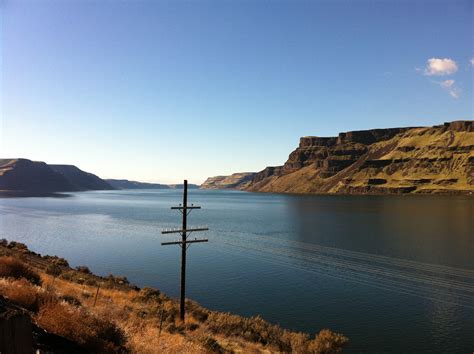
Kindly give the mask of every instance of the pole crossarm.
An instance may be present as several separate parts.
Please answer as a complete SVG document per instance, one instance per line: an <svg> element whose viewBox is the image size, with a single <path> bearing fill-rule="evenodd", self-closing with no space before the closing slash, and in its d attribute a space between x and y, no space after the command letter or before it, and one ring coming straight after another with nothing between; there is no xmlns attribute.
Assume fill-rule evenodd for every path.
<svg viewBox="0 0 474 354"><path fill-rule="evenodd" d="M193 228L183 229L178 228L174 229L166 229L161 231L162 234L181 233L181 234L186 233L201 231L207 231L209 230L208 227L197 227Z"/></svg>
<svg viewBox="0 0 474 354"><path fill-rule="evenodd" d="M194 240L191 240L183 242L183 241L165 242L161 243L162 246L169 245L179 245L195 243L208 242L208 239L198 239Z"/></svg>
<svg viewBox="0 0 474 354"><path fill-rule="evenodd" d="M178 206L176 207L172 207L170 208L174 210L193 209L201 209L201 206Z"/></svg>

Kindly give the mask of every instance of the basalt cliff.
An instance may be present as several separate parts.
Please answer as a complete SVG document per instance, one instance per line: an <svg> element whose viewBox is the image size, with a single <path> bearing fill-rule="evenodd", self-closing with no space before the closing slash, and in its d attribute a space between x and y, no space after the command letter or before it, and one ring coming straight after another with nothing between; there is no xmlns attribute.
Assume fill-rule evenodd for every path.
<svg viewBox="0 0 474 354"><path fill-rule="evenodd" d="M252 181L256 174L252 172L243 172L241 173L235 173L229 176L221 176L209 177L199 188L206 189L244 189L250 185Z"/></svg>
<svg viewBox="0 0 474 354"><path fill-rule="evenodd" d="M292 193L365 194L447 193L474 194L474 121L455 121L432 127L413 127L366 130L341 133L336 137L322 137L312 136L302 137L298 147L289 155L288 159L283 166L268 167L257 173L244 185L235 187L246 191Z"/></svg>

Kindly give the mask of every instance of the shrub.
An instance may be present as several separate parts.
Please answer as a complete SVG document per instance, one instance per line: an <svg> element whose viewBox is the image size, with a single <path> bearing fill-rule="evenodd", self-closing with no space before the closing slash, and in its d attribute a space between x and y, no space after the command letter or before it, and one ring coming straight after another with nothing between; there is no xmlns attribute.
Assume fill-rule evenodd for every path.
<svg viewBox="0 0 474 354"><path fill-rule="evenodd" d="M81 306L81 304L80 300L75 297L71 295L64 295L59 298L59 299L64 301L71 305L76 306Z"/></svg>
<svg viewBox="0 0 474 354"><path fill-rule="evenodd" d="M42 306L37 317L37 321L40 326L48 331L68 339L78 344L87 350L92 352L109 353L126 352L123 346L125 343L125 337L123 332L111 322L107 320L97 318L82 308L77 308L65 303L50 302Z"/></svg>
<svg viewBox="0 0 474 354"><path fill-rule="evenodd" d="M113 284L128 285L129 283L128 279L124 276L115 276L111 274L109 274L106 279L113 285Z"/></svg>
<svg viewBox="0 0 474 354"><path fill-rule="evenodd" d="M50 262L59 266L65 267L69 267L69 263L63 258L56 256L44 255L42 258Z"/></svg>
<svg viewBox="0 0 474 354"><path fill-rule="evenodd" d="M178 315L179 311L177 305L170 301L163 303L163 319L164 321L169 323L170 322L174 323L175 320Z"/></svg>
<svg viewBox="0 0 474 354"><path fill-rule="evenodd" d="M82 273L88 274L92 274L92 273L88 267L86 266L78 266L77 265L76 270Z"/></svg>
<svg viewBox="0 0 474 354"><path fill-rule="evenodd" d="M54 263L49 263L45 270L45 272L48 274L54 277L59 277L57 276L61 275L62 271L61 267Z"/></svg>
<svg viewBox="0 0 474 354"><path fill-rule="evenodd" d="M80 284L81 284L85 283L86 279L83 273L78 272L73 270L68 270L70 271L63 272L60 276L62 279Z"/></svg>
<svg viewBox="0 0 474 354"><path fill-rule="evenodd" d="M327 329L322 329L319 333L309 346L311 352L318 353L326 354L333 353L340 353L344 345L348 344L348 338L341 334L335 333Z"/></svg>
<svg viewBox="0 0 474 354"><path fill-rule="evenodd" d="M34 271L22 262L12 257L8 257L4 256L5 257L0 257L0 277L9 277L17 279L24 278L36 285L41 285L41 279L39 275Z"/></svg>
<svg viewBox="0 0 474 354"><path fill-rule="evenodd" d="M18 250L16 251L26 252L24 253L29 252L28 248L25 244L18 242L12 241L8 244L8 248Z"/></svg>
<svg viewBox="0 0 474 354"><path fill-rule="evenodd" d="M161 302L160 293L160 291L156 289L147 287L143 287L139 292L136 299L140 301L147 302Z"/></svg>
<svg viewBox="0 0 474 354"><path fill-rule="evenodd" d="M97 282L93 279L89 278L85 280L85 284L91 286L97 286Z"/></svg>
<svg viewBox="0 0 474 354"><path fill-rule="evenodd" d="M200 327L199 326L197 323L188 323L185 325L185 329L191 331L193 331Z"/></svg>
<svg viewBox="0 0 474 354"><path fill-rule="evenodd" d="M210 336L203 336L199 338L200 342L206 350L207 353L214 353L218 354L226 352L214 338Z"/></svg>
<svg viewBox="0 0 474 354"><path fill-rule="evenodd" d="M178 333L180 334L184 334L185 327L181 324L177 325L173 322L166 327L166 330L170 333L174 334Z"/></svg>
<svg viewBox="0 0 474 354"><path fill-rule="evenodd" d="M209 317L207 324L210 331L217 334L222 334L228 337L235 336L240 337L251 342L258 343L265 345L273 345L283 352L306 353L339 353L349 340L341 334L334 333L328 330L322 330L312 341L307 334L291 332L283 329L278 326L270 324L258 316L249 318L223 313L213 312L209 312Z"/></svg>
<svg viewBox="0 0 474 354"><path fill-rule="evenodd" d="M67 272L63 272L60 276L60 278L68 281L73 281L74 275L75 277L75 272L73 271L65 271Z"/></svg>
<svg viewBox="0 0 474 354"><path fill-rule="evenodd" d="M206 321L207 320L209 315L209 311L200 306L199 304L195 302L190 300L186 300L186 306L188 313L190 313L197 321L201 322L201 323Z"/></svg>
<svg viewBox="0 0 474 354"><path fill-rule="evenodd" d="M292 348L289 344L282 341L282 337L284 332L280 327L271 324L265 321L259 316L249 318L245 318L227 313L223 313L211 312L207 321L208 327L213 333L219 334L223 334L226 336L236 336L241 337L251 342L260 343L264 345L271 344L277 345L282 351L288 351Z"/></svg>
<svg viewBox="0 0 474 354"><path fill-rule="evenodd" d="M0 246L7 247L8 245L8 240L5 239L5 238L1 238L3 239L0 239Z"/></svg>
<svg viewBox="0 0 474 354"><path fill-rule="evenodd" d="M0 289L2 294L14 303L26 309L34 312L38 312L39 308L43 303L48 302L55 301L55 297L48 293L41 291L41 289L33 285L23 278L19 280L11 280L1 284Z"/></svg>

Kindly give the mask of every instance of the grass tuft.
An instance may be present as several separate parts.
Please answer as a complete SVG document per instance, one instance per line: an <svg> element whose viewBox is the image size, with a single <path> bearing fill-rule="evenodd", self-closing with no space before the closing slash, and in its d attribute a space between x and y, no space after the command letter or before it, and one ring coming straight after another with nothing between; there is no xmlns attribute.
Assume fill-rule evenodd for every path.
<svg viewBox="0 0 474 354"><path fill-rule="evenodd" d="M19 260L12 257L0 257L0 277L19 279L23 278L36 285L41 285L41 279L39 275L29 267Z"/></svg>

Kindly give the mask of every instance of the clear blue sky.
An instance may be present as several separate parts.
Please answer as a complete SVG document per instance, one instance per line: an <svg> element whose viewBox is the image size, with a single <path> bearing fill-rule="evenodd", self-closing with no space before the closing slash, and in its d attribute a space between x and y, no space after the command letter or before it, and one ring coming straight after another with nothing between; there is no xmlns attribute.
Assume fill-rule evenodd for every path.
<svg viewBox="0 0 474 354"><path fill-rule="evenodd" d="M330 136L342 131L382 127L430 125L458 119L473 119L473 1L438 1L173 1L62 1L20 1L2 0L1 5L1 106L0 157L22 157L54 163L72 164L105 178L126 178L144 181L177 182L185 178L198 183L208 176L243 171L258 171L269 165L281 165L297 145L300 136L311 135Z"/></svg>

